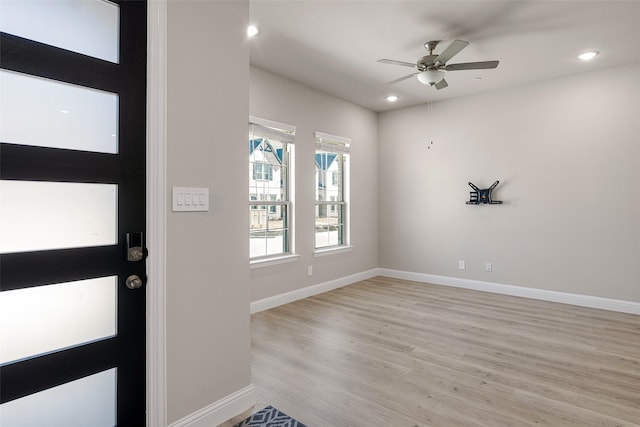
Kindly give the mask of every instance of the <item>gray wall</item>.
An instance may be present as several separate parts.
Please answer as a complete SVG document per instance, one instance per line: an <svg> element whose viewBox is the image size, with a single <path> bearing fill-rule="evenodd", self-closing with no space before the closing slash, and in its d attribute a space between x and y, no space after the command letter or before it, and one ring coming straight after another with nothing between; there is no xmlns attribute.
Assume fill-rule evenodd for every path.
<svg viewBox="0 0 640 427"><path fill-rule="evenodd" d="M173 186L209 186L212 207L209 213L167 213L167 340L168 422L174 422L250 384L249 302L379 267L640 301L640 200L640 156L638 108L640 64L488 94L435 103L431 112L424 106L377 114L249 65L249 53L244 31L250 15L247 1L180 1L168 2L168 190ZM249 270L247 216L247 119L249 114L298 126L296 149L296 262ZM313 257L314 131L321 131L352 138L352 251L318 258ZM503 206L467 206L468 180L485 187L500 179L495 197L506 201ZM457 270L457 259L467 260L467 270ZM433 148L426 150L428 132L433 132ZM493 263L493 273L483 272L485 261ZM307 265L314 265L314 276L307 277Z"/></svg>
<svg viewBox="0 0 640 427"><path fill-rule="evenodd" d="M174 422L250 384L248 253L246 205L247 187L246 144L249 91L249 55L245 40L249 11L247 1L170 1L168 5L168 66L167 175L169 196L171 186L201 186L210 188L211 211L199 213L167 212L167 342L168 422Z"/></svg>
<svg viewBox="0 0 640 427"><path fill-rule="evenodd" d="M257 68L251 67L250 78L250 107L251 115L297 126L295 145L296 169L295 215L296 251L301 257L295 262L250 270L251 300L253 301L336 279L378 267L378 183L377 118L375 113ZM354 247L352 251L321 257L314 257L314 200L315 194L314 131L320 131L352 139L351 156L351 243ZM307 277L308 265L313 265L313 276ZM243 236L249 234L245 229Z"/></svg>
<svg viewBox="0 0 640 427"><path fill-rule="evenodd" d="M634 301L640 301L640 142L640 107L640 65L632 65L482 95L434 103L432 113L425 105L379 114L380 168L380 265L387 268ZM467 206L469 180L484 189L496 180L501 180L493 195L505 205ZM458 258L467 260L467 270L458 270ZM432 149L426 149L429 131L434 135ZM493 263L493 273L484 272L485 262Z"/></svg>

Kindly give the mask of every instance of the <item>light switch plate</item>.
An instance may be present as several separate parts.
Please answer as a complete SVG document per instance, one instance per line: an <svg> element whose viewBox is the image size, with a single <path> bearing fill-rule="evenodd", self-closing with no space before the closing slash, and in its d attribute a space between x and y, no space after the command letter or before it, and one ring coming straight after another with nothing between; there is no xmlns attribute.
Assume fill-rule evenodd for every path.
<svg viewBox="0 0 640 427"><path fill-rule="evenodd" d="M175 212L183 211L184 212L209 211L209 188L195 187L172 187L172 210Z"/></svg>

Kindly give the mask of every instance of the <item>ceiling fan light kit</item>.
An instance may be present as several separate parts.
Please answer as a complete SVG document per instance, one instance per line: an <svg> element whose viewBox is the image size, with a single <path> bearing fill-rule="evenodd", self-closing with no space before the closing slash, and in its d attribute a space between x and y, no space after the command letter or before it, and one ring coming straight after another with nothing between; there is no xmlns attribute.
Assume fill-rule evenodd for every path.
<svg viewBox="0 0 640 427"><path fill-rule="evenodd" d="M444 79L445 75L445 71L439 70L427 70L422 72L417 75L417 79L423 84L427 85L432 86Z"/></svg>

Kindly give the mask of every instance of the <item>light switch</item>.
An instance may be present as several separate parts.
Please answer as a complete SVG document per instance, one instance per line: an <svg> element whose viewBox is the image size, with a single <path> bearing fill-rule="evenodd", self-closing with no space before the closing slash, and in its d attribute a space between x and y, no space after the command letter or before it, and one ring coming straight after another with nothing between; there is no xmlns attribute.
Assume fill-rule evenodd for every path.
<svg viewBox="0 0 640 427"><path fill-rule="evenodd" d="M209 188L193 187L172 187L172 211L209 211Z"/></svg>

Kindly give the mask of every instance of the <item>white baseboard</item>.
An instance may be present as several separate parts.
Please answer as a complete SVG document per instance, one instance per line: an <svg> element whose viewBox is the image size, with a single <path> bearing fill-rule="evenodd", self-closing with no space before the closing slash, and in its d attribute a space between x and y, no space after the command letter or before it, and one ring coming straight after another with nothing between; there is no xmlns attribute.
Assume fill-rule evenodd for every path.
<svg viewBox="0 0 640 427"><path fill-rule="evenodd" d="M329 291L351 284L374 277L380 274L378 268L373 269L340 278L319 284L310 286L281 294L251 302L250 309L251 314L252 314L292 302Z"/></svg>
<svg viewBox="0 0 640 427"><path fill-rule="evenodd" d="M377 268L330 281L277 295L252 302L250 306L252 314L322 293L377 276L383 276L420 282L482 291L574 305L640 315L640 303L636 302L555 291L467 279L404 271L382 268Z"/></svg>
<svg viewBox="0 0 640 427"><path fill-rule="evenodd" d="M252 407L255 403L254 391L255 389L252 384L227 396L222 399L207 406L169 425L169 427L215 427L233 417Z"/></svg>
<svg viewBox="0 0 640 427"><path fill-rule="evenodd" d="M409 272L389 269L380 268L378 271L379 275L388 277L462 288L529 298L593 308L640 315L640 303L636 302L562 292L518 286L451 277Z"/></svg>

